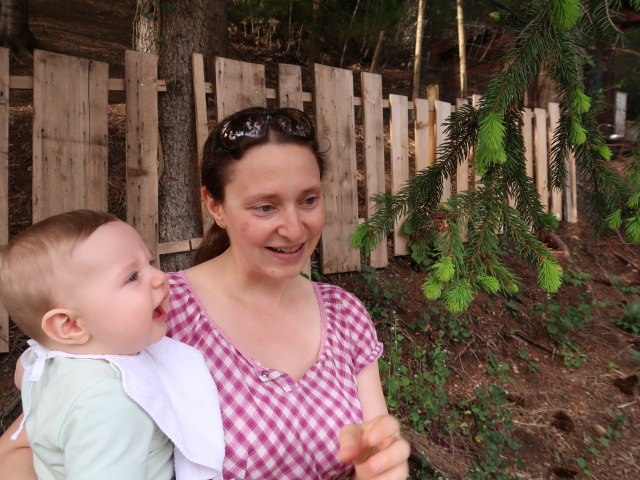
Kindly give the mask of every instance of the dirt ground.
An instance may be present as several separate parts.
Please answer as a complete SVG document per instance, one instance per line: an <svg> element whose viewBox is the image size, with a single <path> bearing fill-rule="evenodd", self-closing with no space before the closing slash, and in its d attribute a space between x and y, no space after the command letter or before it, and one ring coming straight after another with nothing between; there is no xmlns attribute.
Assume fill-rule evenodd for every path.
<svg viewBox="0 0 640 480"><path fill-rule="evenodd" d="M451 374L446 380L447 408L453 408L477 386L493 379L486 371L487 355L490 350L500 362L508 363L514 383L507 386L509 406L515 414L512 436L521 446L518 451L505 450L506 463L523 479L588 478L575 461L584 457L594 479L605 480L637 480L640 476L640 405L638 387L639 363L631 357L631 349L640 350L640 339L616 327L610 320L622 317L622 306L640 300L640 246L629 244L618 238L594 242L583 217L578 224L561 224L556 239L547 238L549 245L557 251L568 280L556 295L548 296L537 287L535 272L504 245L508 265L521 277L521 291L513 298L485 295L475 301L464 317L470 336L444 339ZM41 48L112 61L111 76L119 76L118 58L127 46L131 10L105 7L98 1L91 9L75 0L59 4L37 0L31 13L32 30ZM390 347L400 331L406 345L432 344L440 325L435 315L431 324L417 328L425 312L433 312L434 304L425 299L420 289L425 276L407 257L393 258L388 268L378 271L379 293L395 292L386 303L396 313L376 319L379 334L387 346L385 360L390 361ZM30 225L32 113L27 94L19 94L13 99L10 114L10 139L9 162L10 236ZM564 311L589 303L593 309L583 315L584 328L571 331L570 336L586 359L579 367L566 366L547 330L547 322L540 306L556 304ZM110 107L110 211L123 215L124 112L121 105ZM24 337L12 326L10 354L0 354L0 432L4 430L20 411L18 394L12 379L16 358L24 347ZM320 278L355 292L367 302L384 306L382 298L369 298L372 282L366 283L359 274L338 274ZM438 444L446 451L466 463L481 446L472 431L469 436ZM406 72L387 72L385 87L399 94L410 84ZM229 55L251 61L247 48L235 44ZM407 424L411 412L400 404L395 412ZM28 74L28 61L14 61L12 65ZM600 441L594 454L592 442L605 437L607 445ZM93 17L101 27L87 27ZM92 40L96 37L109 40L103 43ZM525 465L517 468L516 458ZM413 359L403 358L409 366Z"/></svg>

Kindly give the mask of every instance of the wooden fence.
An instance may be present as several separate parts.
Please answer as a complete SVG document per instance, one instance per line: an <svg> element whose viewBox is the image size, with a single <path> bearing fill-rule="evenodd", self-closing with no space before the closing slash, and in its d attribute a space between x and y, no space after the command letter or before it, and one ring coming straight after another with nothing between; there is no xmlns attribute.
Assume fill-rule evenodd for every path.
<svg viewBox="0 0 640 480"><path fill-rule="evenodd" d="M157 78L157 56L129 51L125 53L125 79L109 79L106 63L35 50L33 77L10 76L8 49L0 49L0 243L8 242L8 123L10 91L16 89L33 90L33 221L55 213L76 208L107 209L108 91L126 91L127 220L138 229L154 253L158 255L194 249L199 243L199 238L158 244L158 93L166 90L164 81ZM418 171L434 163L438 146L444 141L444 123L454 109L468 100L458 100L456 106L436 99L410 101L406 96L393 94L383 99L381 75L360 73L360 97L354 96L354 72L318 64L314 66L314 92L303 92L301 67L279 64L277 88L266 88L265 66L216 57L211 81L207 82L202 55L194 54L192 60L197 145L200 152L208 133L207 95L215 95L215 119L246 107L266 104L302 108L311 101L321 147L327 147L324 192L327 208L327 223L321 239L321 269L323 273L358 271L362 265L359 252L349 247L348 238L359 221L357 176L363 175L366 199L385 190L385 182L390 179L391 191L396 193L410 176L410 157ZM534 177L544 205L559 218L572 222L577 221L575 169L569 161L569 181L564 193L547 191L547 180L549 143L560 112L558 104L549 104L546 109L524 109L523 124L528 173ZM458 166L455 184L445 183L443 201L452 194L474 186L467 161ZM357 172L356 108L362 111L362 142L360 148L364 158L364 171ZM407 237L396 227L393 237L393 255L408 254ZM387 247L384 243L369 258L370 265L380 269L388 264ZM8 350L8 319L0 304L0 351ZM390 171L385 171L385 141L390 147ZM385 136L385 109L389 110L389 136ZM362 208L368 218L373 208L369 200ZM204 212L204 226L210 223Z"/></svg>

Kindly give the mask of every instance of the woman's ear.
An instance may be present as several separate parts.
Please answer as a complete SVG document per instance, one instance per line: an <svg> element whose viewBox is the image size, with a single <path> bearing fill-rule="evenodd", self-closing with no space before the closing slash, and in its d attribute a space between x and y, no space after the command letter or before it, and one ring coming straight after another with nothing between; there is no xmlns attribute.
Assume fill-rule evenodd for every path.
<svg viewBox="0 0 640 480"><path fill-rule="evenodd" d="M52 340L59 343L67 345L82 345L86 343L90 340L91 336L83 322L79 320L71 310L67 309L53 309L44 314L42 319L41 326L45 334Z"/></svg>
<svg viewBox="0 0 640 480"><path fill-rule="evenodd" d="M222 203L214 199L206 189L203 185L201 188L201 195L204 202L212 218L216 224L222 228L226 228L226 222L224 221L224 217Z"/></svg>

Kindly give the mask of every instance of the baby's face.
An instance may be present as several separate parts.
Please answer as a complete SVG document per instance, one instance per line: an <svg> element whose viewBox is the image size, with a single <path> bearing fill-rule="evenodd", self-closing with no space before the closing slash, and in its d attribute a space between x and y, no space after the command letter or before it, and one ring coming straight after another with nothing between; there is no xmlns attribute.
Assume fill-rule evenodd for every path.
<svg viewBox="0 0 640 480"><path fill-rule="evenodd" d="M165 274L153 266L149 250L134 228L123 222L118 221L104 224L75 248L68 264L62 266L58 272L62 278L58 292L64 299L64 304L70 307L91 335L92 354L132 354L140 351L149 345L158 341L166 334L166 316L169 289Z"/></svg>

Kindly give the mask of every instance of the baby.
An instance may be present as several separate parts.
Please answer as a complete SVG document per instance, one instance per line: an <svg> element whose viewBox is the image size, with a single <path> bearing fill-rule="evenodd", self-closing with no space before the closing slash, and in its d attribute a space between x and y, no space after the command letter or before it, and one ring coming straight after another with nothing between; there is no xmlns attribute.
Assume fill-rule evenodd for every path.
<svg viewBox="0 0 640 480"><path fill-rule="evenodd" d="M14 237L0 253L0 299L14 321L30 339L30 347L22 356L16 372L16 382L22 393L24 420L14 438L24 426L33 452L34 466L39 479L138 479L171 480L175 476L177 480L221 478L224 443L216 388L200 353L193 348L166 337L165 323L169 289L164 273L153 266L150 252L135 229L110 214L86 210L78 210L49 217Z"/></svg>

